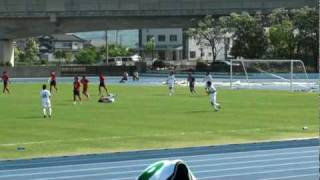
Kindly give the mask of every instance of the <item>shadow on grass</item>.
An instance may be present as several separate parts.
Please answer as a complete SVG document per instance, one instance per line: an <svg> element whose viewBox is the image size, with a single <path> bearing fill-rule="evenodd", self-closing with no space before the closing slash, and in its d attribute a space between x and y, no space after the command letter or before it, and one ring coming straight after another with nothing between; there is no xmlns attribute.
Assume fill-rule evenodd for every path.
<svg viewBox="0 0 320 180"><path fill-rule="evenodd" d="M191 111L187 111L184 113L189 114L199 114L208 113L215 112L212 110L213 111L207 110L195 110Z"/></svg>

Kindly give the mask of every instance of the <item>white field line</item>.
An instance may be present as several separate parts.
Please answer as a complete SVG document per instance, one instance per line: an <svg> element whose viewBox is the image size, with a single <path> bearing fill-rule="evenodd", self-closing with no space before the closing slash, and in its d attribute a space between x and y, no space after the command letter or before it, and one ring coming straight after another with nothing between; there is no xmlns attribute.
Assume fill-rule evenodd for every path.
<svg viewBox="0 0 320 180"><path fill-rule="evenodd" d="M224 178L229 177L244 176L260 174L277 173L291 171L305 170L316 169L319 167L317 166L307 166L309 167L299 168L293 168L277 170L264 171L258 172L243 173L231 174L226 175L212 176L204 177L200 179L208 179L212 180L214 178ZM204 171L207 172L212 172L210 171Z"/></svg>
<svg viewBox="0 0 320 180"><path fill-rule="evenodd" d="M312 177L319 178L319 175L318 174L314 174L308 173L310 174L304 174L292 176L286 176L280 177L274 178L276 177L272 178L268 178L258 179L261 180L275 180L288 179L297 178L308 177Z"/></svg>
<svg viewBox="0 0 320 180"><path fill-rule="evenodd" d="M199 134L212 134L230 132L251 132L255 131L256 132L264 130L271 130L269 129L253 128L255 129L243 129L231 130L211 131L196 131L190 132L170 133L154 133L149 135L135 136L110 136L106 137L86 138L66 139L60 139L52 140L40 141L20 142L10 143L6 143L0 144L0 146L5 146L3 147L10 146L33 145L40 144L60 143L62 143L67 142L65 143L74 142L85 142L92 141L111 140L128 139L135 138L154 137L178 136L192 135Z"/></svg>
<svg viewBox="0 0 320 180"><path fill-rule="evenodd" d="M177 155L183 153L184 152L178 152L174 153L177 154L174 158L197 158L197 159L201 158L210 157L210 158L215 157L224 157L217 159L232 159L231 156L242 156L240 157L232 157L234 158L238 158L238 159L251 157L265 157L275 155L290 155L294 154L311 153L318 153L318 149L314 150L316 148L312 147L306 147L302 148L297 147L299 148L294 148L280 149L280 153L278 149L260 150L245 152L239 152L211 154L200 155L186 156L181 156ZM37 165L40 164L40 165L56 163L74 163L83 161L88 160L98 160L105 159L105 157L93 158L94 157L89 157L87 158L72 159L70 160L62 159L50 160L50 159L44 163L42 162L30 162L32 161L22 163L21 165L19 164L14 164L13 166ZM109 162L109 164L127 163L134 162L141 162L146 160L144 159L140 159L136 160L130 160L113 162ZM158 155L171 155L172 153L173 152L168 152L166 153L159 153L147 154L151 156ZM74 165L62 165L60 166L53 166L52 168L57 167L61 167L76 166ZM207 150L192 150L194 151L189 151L190 153L195 152L199 152L203 151L207 152ZM132 158L137 157L141 157L141 154L133 156L134 155L126 156ZM160 158L158 158L148 158L148 160L156 160ZM0 172L9 171L16 171L14 170L0 170ZM287 150L294 150L294 152L287 152ZM102 164L107 162L101 162L99 163L94 163L97 164ZM27 169L32 169L30 168L22 168L18 170ZM257 155L253 156L253 151ZM225 158L225 156L227 156L230 158ZM45 167L47 168L51 168L52 167ZM84 163L87 164L91 164L89 163ZM258 155L261 154L263 155Z"/></svg>
<svg viewBox="0 0 320 180"><path fill-rule="evenodd" d="M171 159L175 158L177 159L181 158L182 159L187 159L193 158L197 159L192 161L195 162L199 162L208 160L208 158L211 159L215 158L215 160L239 159L248 158L255 158L272 156L279 155L295 155L308 153L318 153L318 150L313 150L316 148L312 147L307 147L309 148L295 148L281 149L281 151L275 149L269 150L261 150L246 152L225 153L221 154L209 154L201 155L185 156L181 156L177 155L177 156L171 158ZM31 163L24 162L21 166L30 165L34 165L41 164L39 165L57 163L64 163L79 162L87 160L92 160L92 158L81 158L83 159L64 160L48 161L45 163L41 162ZM26 170L35 169L48 169L60 167L72 167L83 166L84 164L81 164L77 165L61 165L49 167L37 168L26 168L6 170L0 170L0 172L7 172L20 171L24 169ZM146 161L146 159L139 159L137 160L131 160L111 162L88 163L84 163L86 164L85 165L92 164L102 164L109 163L107 164L132 163L136 163ZM147 161L163 159L165 158L148 158ZM95 158L95 160L100 160L105 158L103 157L99 158ZM135 157L140 157L140 155L135 155L137 156L128 156L132 158ZM294 152L288 152L285 150L294 150ZM173 154L171 153L162 153L161 155L169 154ZM195 150L194 152L200 152L196 150ZM204 160L198 158L205 158ZM19 166L19 164L17 165L13 165L15 166ZM153 154L156 155L158 154Z"/></svg>
<svg viewBox="0 0 320 180"><path fill-rule="evenodd" d="M200 156L194 156L192 161L189 156L181 157L179 157L169 158L172 159L176 158L181 159L185 159L187 163L203 162L210 161L210 163L213 163L217 161L232 160L247 158L256 158L272 156L270 155L264 154L262 155L250 155L235 157L229 157L231 156L219 158L212 157L203 159L198 159L202 157ZM69 167L76 168L80 168L84 166L88 166L83 164L81 165L73 165L55 166L51 167L31 168L24 169L6 170L1 170L2 173L9 172L12 174L16 172L16 173L20 173L23 170L29 171L32 170L40 170L41 168L41 172L44 172L45 170L50 171L54 171L59 167L64 168ZM292 157L284 158L272 158L260 160L244 161L233 162L221 163L216 163L214 164L220 165L243 164L255 162L270 162L280 160L300 159L303 158L314 157L316 156L311 156L307 155L309 156L295 156L296 158ZM296 155L300 153L298 152L294 152L292 153L277 153L271 154L274 155ZM111 166L109 165L115 164L115 162L107 163L103 162L105 163L95 163L90 165L97 165L101 166L106 165ZM113 165L111 168L117 168L134 167L134 166ZM135 165L141 163L146 163L146 160L134 160L130 162L135 162ZM154 158L154 160L160 160L164 158L162 158ZM148 159L147 162L152 160L153 159ZM150 164L148 163L144 165L148 166ZM121 162L122 164L126 164L125 162ZM305 151L304 153L310 153ZM315 151L309 151L312 152L317 152ZM1 177L7 177L5 176L0 176ZM24 173L25 175L29 173ZM94 171L94 168L90 168L93 169ZM104 168L107 169L109 168Z"/></svg>
<svg viewBox="0 0 320 180"><path fill-rule="evenodd" d="M212 134L223 133L230 132L228 133L249 132L255 132L271 130L273 130L269 128L267 129L258 128L255 128L251 129L242 129L232 130L202 131L185 132L175 133L168 133L162 134L164 133L158 133L160 134L155 133L151 135L135 136L110 136L106 137L86 138L66 139L60 139L52 140L40 141L20 142L10 143L6 143L0 144L0 147L8 147L17 146L28 145L47 144L66 143L75 142L79 142L100 141L109 140L130 139L139 138L152 137L156 137L177 136L182 136L191 135L202 134L200 135L207 134ZM303 140L315 138L319 138L317 137L309 137L305 138L300 138L284 139L274 140L276 141L297 140ZM270 142L270 140L268 141L254 141L254 143L265 142ZM289 127L288 127L285 129L294 129ZM249 143L251 142L247 142L245 143Z"/></svg>
<svg viewBox="0 0 320 180"><path fill-rule="evenodd" d="M69 170L57 170L47 171L47 172L43 170L40 172L24 173L4 175L0 175L0 178L9 177L29 176L38 175L43 175L58 174L62 173L83 172L87 171L104 170L110 170L114 169L138 167L145 168L151 164L149 163L141 163L143 164L126 165L103 167L103 165L101 165L102 167L87 168L79 169L74 168ZM300 157L292 158L281 158L267 159L261 160L243 161L219 163L217 163L211 162L215 160L216 159L207 159L204 161L210 161L210 163L208 163L201 165L190 165L190 168L198 168L203 167L201 168L210 167L215 167L227 165L239 165L252 163L267 162L279 161L290 160L295 160L308 158L312 158L315 156L298 156ZM198 162L200 160L191 160L186 163L191 164L195 162ZM309 162L307 163L315 162L317 161L305 161L302 163ZM294 164L302 164L301 162L299 163L295 162Z"/></svg>
<svg viewBox="0 0 320 180"><path fill-rule="evenodd" d="M87 177L95 177L100 176L115 175L128 174L135 173L139 174L141 172L139 171L127 171L125 172L116 172L102 173L98 173L81 175L63 176L56 177L50 178L45 178L33 179L36 180L47 180L66 179L82 178ZM307 166L309 167L301 168L293 168L277 170L264 171L248 173L231 174L220 176L211 176L217 178L217 177L221 178L222 177L228 177L233 176L244 175L259 174L269 172L267 173L291 171L298 170L303 170L317 168L317 166ZM228 168L226 169L221 169L220 171L223 171L234 170L249 169L247 168ZM218 172L220 170L210 170L206 171L198 171L197 174L199 173ZM280 166L284 166L289 164L283 164ZM265 166L260 166L260 168L263 168ZM305 163L300 163L303 164L307 164Z"/></svg>

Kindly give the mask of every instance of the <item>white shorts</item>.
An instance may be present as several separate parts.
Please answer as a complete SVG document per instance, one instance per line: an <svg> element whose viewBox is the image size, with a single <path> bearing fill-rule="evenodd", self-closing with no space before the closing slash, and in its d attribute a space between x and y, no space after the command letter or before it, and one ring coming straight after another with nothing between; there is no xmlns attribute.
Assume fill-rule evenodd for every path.
<svg viewBox="0 0 320 180"><path fill-rule="evenodd" d="M210 94L210 95L209 98L210 96L210 100L212 103L216 103L216 97L217 93L212 93L214 94Z"/></svg>
<svg viewBox="0 0 320 180"><path fill-rule="evenodd" d="M51 108L51 102L49 101L42 101L42 107L45 108Z"/></svg>

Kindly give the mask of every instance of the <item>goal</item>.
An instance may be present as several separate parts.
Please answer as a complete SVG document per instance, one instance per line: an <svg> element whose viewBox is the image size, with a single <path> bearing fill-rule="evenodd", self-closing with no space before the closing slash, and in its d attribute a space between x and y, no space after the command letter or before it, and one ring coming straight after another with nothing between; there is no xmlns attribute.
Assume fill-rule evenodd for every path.
<svg viewBox="0 0 320 180"><path fill-rule="evenodd" d="M273 89L287 89L291 91L300 91L309 90L312 88L312 84L309 80L304 63L300 60L291 60L275 59L271 60L261 59L230 59L230 88L250 88Z"/></svg>

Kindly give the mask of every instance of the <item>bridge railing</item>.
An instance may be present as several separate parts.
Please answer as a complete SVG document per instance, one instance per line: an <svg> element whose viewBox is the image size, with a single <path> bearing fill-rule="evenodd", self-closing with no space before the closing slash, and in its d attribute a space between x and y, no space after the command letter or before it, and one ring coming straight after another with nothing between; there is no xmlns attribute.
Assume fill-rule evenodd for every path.
<svg viewBox="0 0 320 180"><path fill-rule="evenodd" d="M219 13L231 12L235 10L240 11L246 10L247 11L260 10L264 11L276 8L284 7L287 8L297 8L305 6L316 7L317 3L315 0L0 0L0 16L12 16L25 14L26 15L30 15L35 14L40 15L40 13L46 14L47 13L61 13L59 14L74 12L102 12L107 11L111 12L120 11L135 11L144 15L144 12L153 11L175 11L179 14L184 11L195 13L190 15L203 14L211 14L208 12L215 12ZM94 13L92 14L96 15L99 13Z"/></svg>

